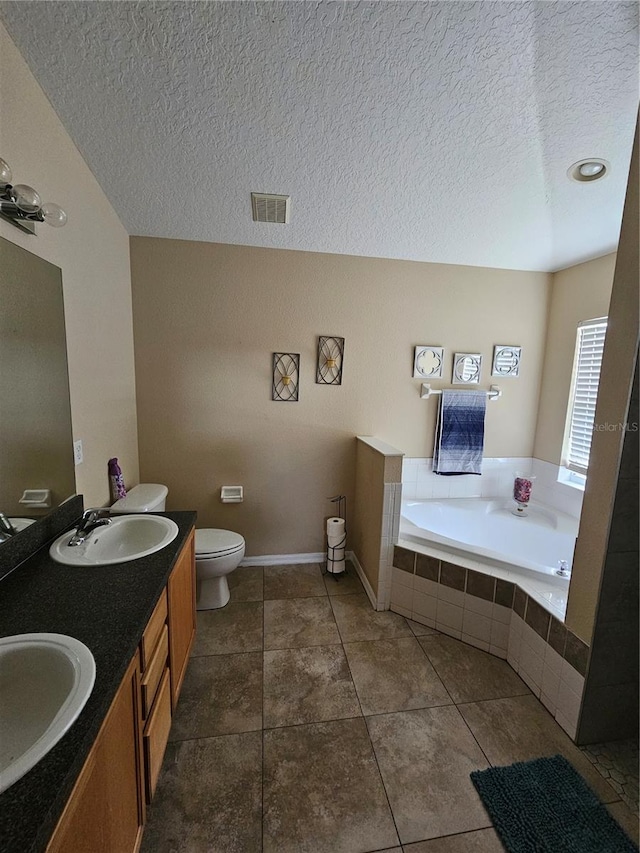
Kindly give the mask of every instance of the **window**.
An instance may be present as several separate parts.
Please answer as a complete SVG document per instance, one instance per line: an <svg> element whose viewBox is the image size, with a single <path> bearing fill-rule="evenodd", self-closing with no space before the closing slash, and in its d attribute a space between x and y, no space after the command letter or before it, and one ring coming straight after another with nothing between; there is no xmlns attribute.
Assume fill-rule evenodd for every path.
<svg viewBox="0 0 640 853"><path fill-rule="evenodd" d="M598 318L580 323L578 327L572 379L563 450L563 465L570 470L579 474L586 475L588 467L595 416L595 411L603 352L608 318Z"/></svg>

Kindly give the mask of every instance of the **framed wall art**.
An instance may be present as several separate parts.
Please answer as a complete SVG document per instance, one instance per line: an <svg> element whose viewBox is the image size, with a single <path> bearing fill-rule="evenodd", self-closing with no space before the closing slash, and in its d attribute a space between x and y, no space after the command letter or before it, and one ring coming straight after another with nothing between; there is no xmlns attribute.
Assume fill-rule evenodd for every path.
<svg viewBox="0 0 640 853"><path fill-rule="evenodd" d="M273 353L272 360L272 401L298 402L299 388L299 376L300 354L296 353Z"/></svg>
<svg viewBox="0 0 640 853"><path fill-rule="evenodd" d="M342 381L343 361L345 340L343 337L331 336L320 336L318 340L316 384L341 385Z"/></svg>
<svg viewBox="0 0 640 853"><path fill-rule="evenodd" d="M521 347L508 345L495 345L494 348L492 372L492 376L511 377L518 377L521 358Z"/></svg>
<svg viewBox="0 0 640 853"><path fill-rule="evenodd" d="M478 353L455 353L453 365L452 380L452 384L479 384L481 374L482 362L482 355Z"/></svg>
<svg viewBox="0 0 640 853"><path fill-rule="evenodd" d="M417 345L414 351L414 365L413 378L441 378L443 369L444 348L428 345Z"/></svg>

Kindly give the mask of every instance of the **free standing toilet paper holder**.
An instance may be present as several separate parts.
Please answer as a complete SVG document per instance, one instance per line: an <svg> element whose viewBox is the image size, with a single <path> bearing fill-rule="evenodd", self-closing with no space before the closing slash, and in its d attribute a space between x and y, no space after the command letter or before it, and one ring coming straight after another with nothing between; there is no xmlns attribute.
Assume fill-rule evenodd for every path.
<svg viewBox="0 0 640 853"><path fill-rule="evenodd" d="M344 520L343 536L337 544L330 545L327 536L327 555L325 567L325 572L338 581L346 572L345 561L344 562L347 533L346 520L346 495L337 495L327 499L332 503L337 504L337 518ZM338 571L333 570L336 565L343 567Z"/></svg>

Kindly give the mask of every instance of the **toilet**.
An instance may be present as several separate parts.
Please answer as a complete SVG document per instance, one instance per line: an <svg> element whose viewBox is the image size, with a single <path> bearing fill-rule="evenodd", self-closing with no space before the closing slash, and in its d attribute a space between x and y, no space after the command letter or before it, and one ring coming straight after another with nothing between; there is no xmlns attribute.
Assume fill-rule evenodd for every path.
<svg viewBox="0 0 640 853"><path fill-rule="evenodd" d="M196 610L208 610L222 608L228 603L230 596L227 575L237 568L245 555L245 539L240 535L228 530L208 528L196 530L195 543L197 595ZM131 489L125 497L115 502L110 509L111 514L121 514L165 511L168 490L166 486L158 484L140 484Z"/></svg>
<svg viewBox="0 0 640 853"><path fill-rule="evenodd" d="M197 589L196 610L208 610L222 608L229 602L230 594L227 576L238 567L245 554L245 540L241 535L224 529L206 528L208 529L196 529L195 540L196 572Z"/></svg>
<svg viewBox="0 0 640 853"><path fill-rule="evenodd" d="M168 492L168 487L160 484L139 484L127 492L126 497L120 499L111 506L110 511L111 515L118 514L157 512L164 512L166 505L166 499Z"/></svg>

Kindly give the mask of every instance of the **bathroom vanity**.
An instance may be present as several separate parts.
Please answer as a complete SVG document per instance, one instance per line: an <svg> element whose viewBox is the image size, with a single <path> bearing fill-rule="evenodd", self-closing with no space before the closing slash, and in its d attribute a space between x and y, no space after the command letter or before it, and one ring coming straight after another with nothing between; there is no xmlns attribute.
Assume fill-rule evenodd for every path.
<svg viewBox="0 0 640 853"><path fill-rule="evenodd" d="M166 513L179 525L177 539L157 553L119 565L86 568L53 563L44 547L0 582L0 636L39 631L62 633L78 638L90 648L96 661L96 683L85 708L65 736L31 771L0 795L0 836L4 853L134 853L140 846L147 807L153 798L170 729L195 634L195 602L194 513Z"/></svg>

